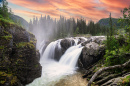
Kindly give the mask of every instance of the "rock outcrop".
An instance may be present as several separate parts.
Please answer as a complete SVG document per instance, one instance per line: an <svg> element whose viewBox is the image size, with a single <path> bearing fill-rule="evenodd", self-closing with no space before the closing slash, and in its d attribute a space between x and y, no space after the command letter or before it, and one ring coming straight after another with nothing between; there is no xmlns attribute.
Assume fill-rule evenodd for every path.
<svg viewBox="0 0 130 86"><path fill-rule="evenodd" d="M36 51L36 46L35 48L36 42L35 35L31 34L21 27L17 25L13 24L6 23L7 25L6 27L2 25L0 27L0 85L3 86L23 86L30 83L35 79L41 76L41 72L42 68L39 62L40 56L38 51ZM4 24L3 22L2 24Z"/></svg>
<svg viewBox="0 0 130 86"><path fill-rule="evenodd" d="M74 41L72 38L65 38L67 39L62 39L60 43L61 46L64 53L69 47L70 47L74 45L75 42Z"/></svg>
<svg viewBox="0 0 130 86"><path fill-rule="evenodd" d="M82 67L86 69L96 62L101 58L103 57L104 53L104 46L102 45L100 45L94 42L89 42L91 43L86 44L83 49L81 55L79 59L82 65Z"/></svg>
<svg viewBox="0 0 130 86"><path fill-rule="evenodd" d="M83 47L84 45L84 47L81 54L78 62L80 64L78 64L80 68L85 68L86 70L88 66L89 67L99 60L99 59L103 57L104 53L104 49L105 49L103 42L106 38L105 36L92 36L88 38L82 37L75 37L62 39L57 41L57 46L55 48L55 57L54 57L56 61L57 59L57 62L60 58L65 52L68 48L76 44L81 44ZM60 44L60 48L59 46Z"/></svg>
<svg viewBox="0 0 130 86"><path fill-rule="evenodd" d="M79 58L78 64L80 68L83 68L88 69L90 67L99 60L103 57L105 49L105 46L103 45L103 41L106 39L105 36L94 36L87 38L88 39L84 42L80 44L83 46L85 47L82 49L82 52Z"/></svg>
<svg viewBox="0 0 130 86"><path fill-rule="evenodd" d="M59 61L60 58L65 52L69 47L73 46L75 42L74 42L73 38L67 38L63 39L59 40L58 39L57 44L55 48L55 54L54 59L58 61Z"/></svg>

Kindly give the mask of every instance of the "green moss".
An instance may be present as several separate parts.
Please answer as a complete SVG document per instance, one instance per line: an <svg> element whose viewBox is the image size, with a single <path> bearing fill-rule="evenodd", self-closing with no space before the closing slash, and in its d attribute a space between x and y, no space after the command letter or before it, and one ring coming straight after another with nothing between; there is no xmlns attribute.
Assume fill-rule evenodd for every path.
<svg viewBox="0 0 130 86"><path fill-rule="evenodd" d="M11 81L11 85L12 85L16 83L18 81L16 76L15 75Z"/></svg>
<svg viewBox="0 0 130 86"><path fill-rule="evenodd" d="M11 82L11 86L17 82L18 81L16 76L12 76L14 75L11 73L6 73L2 71L0 71L0 84L5 84L5 83L7 80L8 77L10 84Z"/></svg>
<svg viewBox="0 0 130 86"><path fill-rule="evenodd" d="M8 32L4 30L0 35L0 39L1 41L8 40L12 39L12 35Z"/></svg>
<svg viewBox="0 0 130 86"><path fill-rule="evenodd" d="M10 33L4 30L4 34L7 35Z"/></svg>
<svg viewBox="0 0 130 86"><path fill-rule="evenodd" d="M38 66L38 64L34 66L37 68Z"/></svg>
<svg viewBox="0 0 130 86"><path fill-rule="evenodd" d="M0 46L0 50L4 49L4 46Z"/></svg>
<svg viewBox="0 0 130 86"><path fill-rule="evenodd" d="M9 35L5 36L1 36L0 38L8 40L12 39L12 35Z"/></svg>
<svg viewBox="0 0 130 86"><path fill-rule="evenodd" d="M20 48L35 48L35 46L30 42L21 42L15 45L17 46L15 47Z"/></svg>

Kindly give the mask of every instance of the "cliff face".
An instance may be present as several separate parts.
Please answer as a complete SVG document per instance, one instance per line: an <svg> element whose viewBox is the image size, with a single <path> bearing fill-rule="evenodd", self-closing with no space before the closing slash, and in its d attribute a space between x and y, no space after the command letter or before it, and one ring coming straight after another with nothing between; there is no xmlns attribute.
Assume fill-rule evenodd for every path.
<svg viewBox="0 0 130 86"><path fill-rule="evenodd" d="M31 34L21 27L14 24L10 24L6 23L6 26L2 24L4 24L4 23L0 21L0 85L3 86L22 86L32 82L35 79L41 76L41 72L42 68L39 62L39 60L40 56L38 51L36 51L36 46L35 48L36 42L35 35Z"/></svg>

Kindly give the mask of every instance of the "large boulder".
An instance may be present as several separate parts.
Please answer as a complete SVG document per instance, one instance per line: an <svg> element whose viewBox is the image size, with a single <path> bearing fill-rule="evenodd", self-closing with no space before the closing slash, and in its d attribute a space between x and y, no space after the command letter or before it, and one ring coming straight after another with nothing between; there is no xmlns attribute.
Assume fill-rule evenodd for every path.
<svg viewBox="0 0 130 86"><path fill-rule="evenodd" d="M79 59L79 66L85 68L86 69L92 65L100 59L104 54L104 46L102 45L100 45L94 42L89 42L91 43L87 43L82 50L82 52Z"/></svg>
<svg viewBox="0 0 130 86"><path fill-rule="evenodd" d="M64 53L70 46L74 45L75 42L74 41L72 38L65 38L67 39L62 39L60 43L61 46L63 50Z"/></svg>
<svg viewBox="0 0 130 86"><path fill-rule="evenodd" d="M59 40L58 43L56 45L55 50L55 54L54 59L57 61L59 61L61 56L64 54L65 50L65 49L61 47L60 42Z"/></svg>
<svg viewBox="0 0 130 86"><path fill-rule="evenodd" d="M55 54L54 59L58 61L59 61L60 58L65 52L69 47L73 46L75 42L74 42L73 38L64 38L66 39L57 40L57 43L55 49Z"/></svg>

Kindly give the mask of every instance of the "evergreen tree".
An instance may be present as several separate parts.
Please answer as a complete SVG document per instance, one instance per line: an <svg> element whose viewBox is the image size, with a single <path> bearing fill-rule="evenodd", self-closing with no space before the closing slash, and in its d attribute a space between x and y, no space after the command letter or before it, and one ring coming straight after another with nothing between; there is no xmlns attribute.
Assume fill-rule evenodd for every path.
<svg viewBox="0 0 130 86"><path fill-rule="evenodd" d="M2 0L2 6L0 8L0 17L2 17L8 19L9 19L9 16L11 11L11 9L9 13L8 6L7 7L8 3L6 0Z"/></svg>
<svg viewBox="0 0 130 86"><path fill-rule="evenodd" d="M121 11L123 15L123 18L119 18L121 19L119 21L123 22L125 25L125 35L127 39L126 42L128 45L126 47L126 51L130 51L130 6L127 8L125 8Z"/></svg>

